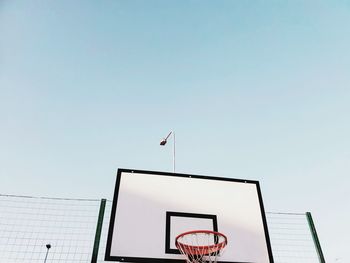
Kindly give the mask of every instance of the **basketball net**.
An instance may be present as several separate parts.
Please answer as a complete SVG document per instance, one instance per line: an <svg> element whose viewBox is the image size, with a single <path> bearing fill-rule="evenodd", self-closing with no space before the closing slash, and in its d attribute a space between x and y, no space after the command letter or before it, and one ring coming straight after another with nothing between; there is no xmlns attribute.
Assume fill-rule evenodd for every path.
<svg viewBox="0 0 350 263"><path fill-rule="evenodd" d="M180 252L185 255L187 263L216 263L218 259L222 254L227 244L227 240L226 236L218 232L211 231L205 230L196 230L181 234L176 237L176 245Z"/></svg>

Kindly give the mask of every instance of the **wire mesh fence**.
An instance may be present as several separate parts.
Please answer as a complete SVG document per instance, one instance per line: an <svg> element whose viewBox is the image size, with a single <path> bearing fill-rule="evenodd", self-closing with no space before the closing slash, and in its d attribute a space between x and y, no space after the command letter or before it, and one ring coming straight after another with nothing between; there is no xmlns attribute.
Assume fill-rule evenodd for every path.
<svg viewBox="0 0 350 263"><path fill-rule="evenodd" d="M101 200L81 199L48 198L5 195L0 195L0 263L27 263L50 262L61 263L91 262L94 246L94 242ZM275 263L320 263L307 220L306 214L279 213L266 212L266 215L272 248ZM108 229L112 202L107 200L103 220L101 236L99 245L97 262L104 262ZM50 244L50 248L45 247Z"/></svg>
<svg viewBox="0 0 350 263"><path fill-rule="evenodd" d="M267 212L266 215L271 243L275 263L315 263L320 262L307 219L306 214L302 213L277 213Z"/></svg>
<svg viewBox="0 0 350 263"><path fill-rule="evenodd" d="M47 256L47 262L89 262L91 258L100 200L54 199L56 198L40 198L17 196L8 196L0 195L0 263L10 263L25 262L32 263L43 262ZM50 246L49 250L47 247L48 243Z"/></svg>

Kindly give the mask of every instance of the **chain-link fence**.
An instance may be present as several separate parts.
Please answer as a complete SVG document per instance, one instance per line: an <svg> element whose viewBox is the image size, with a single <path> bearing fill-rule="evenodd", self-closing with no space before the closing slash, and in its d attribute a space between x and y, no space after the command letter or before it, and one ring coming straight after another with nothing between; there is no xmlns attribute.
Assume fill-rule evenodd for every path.
<svg viewBox="0 0 350 263"><path fill-rule="evenodd" d="M29 263L50 262L61 263L92 262L93 254L97 256L96 262L104 262L107 237L112 201L105 200L51 198L5 195L0 195L0 263ZM323 263L319 256L320 252L315 244L315 236L307 214L279 213L266 212L266 215L272 248L275 263ZM104 202L105 208L101 217L101 206ZM101 232L97 231L99 223L101 224Z"/></svg>

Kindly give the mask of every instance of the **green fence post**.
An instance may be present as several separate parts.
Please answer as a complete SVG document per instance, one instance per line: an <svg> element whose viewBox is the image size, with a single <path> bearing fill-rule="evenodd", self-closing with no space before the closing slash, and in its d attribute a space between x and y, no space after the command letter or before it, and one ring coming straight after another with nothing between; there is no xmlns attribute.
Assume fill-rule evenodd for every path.
<svg viewBox="0 0 350 263"><path fill-rule="evenodd" d="M306 212L306 215L307 219L310 229L313 239L316 249L318 254L319 260L320 263L325 263L325 261L321 247L318 237L316 229L310 212Z"/></svg>
<svg viewBox="0 0 350 263"><path fill-rule="evenodd" d="M99 212L97 224L93 250L92 256L91 263L97 263L98 253L101 235L104 215L106 203L106 199L101 199L100 207Z"/></svg>

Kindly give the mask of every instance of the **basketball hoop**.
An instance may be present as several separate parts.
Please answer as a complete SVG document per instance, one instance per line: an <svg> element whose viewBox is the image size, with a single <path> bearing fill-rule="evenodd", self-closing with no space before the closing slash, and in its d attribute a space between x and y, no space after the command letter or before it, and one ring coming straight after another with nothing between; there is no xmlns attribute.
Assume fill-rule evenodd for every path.
<svg viewBox="0 0 350 263"><path fill-rule="evenodd" d="M221 233L213 231L205 230L196 230L192 231L186 232L177 236L175 240L175 244L181 253L185 255L188 263L217 263L218 256L222 255L223 251L227 244L227 237Z"/></svg>

